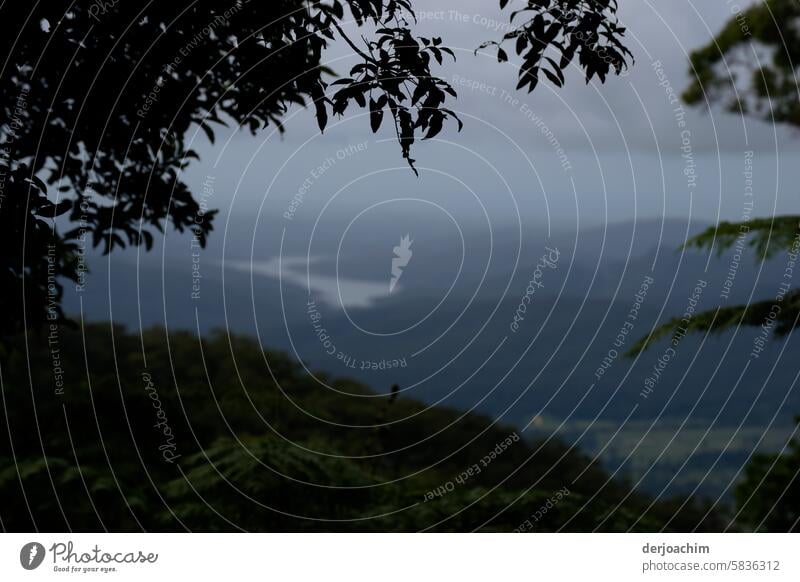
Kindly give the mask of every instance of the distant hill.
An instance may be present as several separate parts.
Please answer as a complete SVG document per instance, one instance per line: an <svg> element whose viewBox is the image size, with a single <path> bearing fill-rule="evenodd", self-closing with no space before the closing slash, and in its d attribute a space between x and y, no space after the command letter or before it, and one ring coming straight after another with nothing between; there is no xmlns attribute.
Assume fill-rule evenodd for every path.
<svg viewBox="0 0 800 582"><path fill-rule="evenodd" d="M326 388L310 378L292 359L276 352L263 352L251 338L219 334L200 339L190 334L153 329L134 335L117 326L93 324L80 331L61 330L54 336L21 337L2 345L3 391L3 428L0 438L0 493L3 499L2 524L6 531L138 531L232 531L516 531L657 531L720 530L726 523L720 510L688 499L651 499L611 476L595 462L556 439L530 440L511 425L497 423L484 415L429 405L405 396L383 397L357 382L322 375ZM59 379L53 377L53 345L58 351Z"/></svg>
<svg viewBox="0 0 800 582"><path fill-rule="evenodd" d="M627 222L572 232L533 228L522 237L512 228L487 233L478 229L464 232L465 252L458 236L421 227L413 235L414 255L394 293L388 293L393 245L414 228L401 216L396 222L349 234L340 248L336 232L318 233L328 253L315 258L308 271L329 288L306 288L304 260L292 262L293 277L284 276L283 287L263 269L248 270L251 236L245 229L234 230L226 244L225 264L218 243L194 258L188 240L171 238L163 251L144 255L121 254L109 265L106 258L92 257L89 283L81 294L67 293L66 309L91 321L113 320L135 329L157 325L204 334L218 328L255 336L265 348L285 350L312 369L355 378L381 390L400 382L419 401L478 411L523 430L535 416L566 440L600 456L606 467L625 473L653 493L698 491L711 496L726 495L755 444L769 450L782 445L800 408L800 391L794 389L798 368L784 356L795 348L774 341L741 379L741 353L748 353L756 331L747 329L708 338L686 337L673 361L660 375L657 392L645 399L640 394L666 344L662 342L634 361L619 355L598 380L597 371L607 357L646 277L653 279L625 349L659 322L684 312L698 279L708 282L698 309L772 295L784 269L783 256L761 264L748 252L736 264L730 252L721 256L678 250L687 232L695 233L707 226L679 220ZM557 269L547 269L518 333L509 329L546 245L561 252ZM370 299L370 307L341 309L337 294L359 289L360 280L387 291ZM263 265L278 246L265 243L255 246L255 259ZM721 300L719 292L735 263L735 278L729 299ZM312 321L308 301L314 302L317 322ZM288 248L296 259L303 245ZM198 284L199 298L192 299L193 285Z"/></svg>

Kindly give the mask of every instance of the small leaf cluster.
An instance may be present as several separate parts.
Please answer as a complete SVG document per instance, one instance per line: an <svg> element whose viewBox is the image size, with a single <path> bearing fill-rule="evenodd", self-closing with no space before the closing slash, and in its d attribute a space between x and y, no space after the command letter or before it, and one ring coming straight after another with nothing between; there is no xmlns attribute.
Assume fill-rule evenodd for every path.
<svg viewBox="0 0 800 582"><path fill-rule="evenodd" d="M497 50L497 59L501 62L509 61L509 55L503 45L513 43L513 50L521 60L517 89L527 89L530 93L537 87L542 76L558 87L562 87L565 82L565 71L577 58L577 64L583 72L587 83L596 76L603 83L611 73L621 74L633 60L633 55L622 42L626 29L620 25L616 16L618 8L616 0L527 0L524 7L514 10L510 16L511 23L520 22L515 28L504 35L501 40L484 43L481 47L495 46ZM500 0L500 8L507 8L510 0Z"/></svg>
<svg viewBox="0 0 800 582"><path fill-rule="evenodd" d="M377 39L368 42L365 50L357 50L363 61L350 69L350 76L338 80L333 83L338 89L330 100L334 114L341 115L346 111L350 103L354 102L361 107L369 107L371 130L375 132L379 131L387 111L392 121L393 128L402 149L402 154L413 170L415 161L411 156L411 148L415 141L417 132L423 132L423 139L431 139L441 132L448 117L457 121L460 131L462 124L456 113L444 106L448 96L455 98L457 92L445 81L431 75L430 67L433 61L441 65L446 54L455 59L453 51L444 46L440 37L415 39L407 27L401 26L383 26L376 31ZM325 125L322 116L318 113L321 130Z"/></svg>

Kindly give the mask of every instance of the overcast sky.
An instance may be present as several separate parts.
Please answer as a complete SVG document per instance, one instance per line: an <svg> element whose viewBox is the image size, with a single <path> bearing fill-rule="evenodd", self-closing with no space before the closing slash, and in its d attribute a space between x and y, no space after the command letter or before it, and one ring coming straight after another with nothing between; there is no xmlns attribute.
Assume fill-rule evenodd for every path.
<svg viewBox="0 0 800 582"><path fill-rule="evenodd" d="M472 53L482 41L501 36L506 19L494 0L417 0L420 34L441 36L458 54L457 63L447 63L437 73L457 87L459 98L452 106L466 122L461 134L451 125L433 142L418 144L414 152L422 173L418 179L405 166L387 125L374 137L362 112L350 110L344 119L333 119L325 135L319 135L312 112L297 108L286 120L287 135L280 137L269 127L254 137L240 131L210 146L201 135L197 137L204 160L191 169L190 180L198 192L207 174L215 177L214 205L235 216L260 216L260 221L277 227L291 222L282 217L305 182L301 203L295 204L294 220L348 220L365 211L448 214L460 222L529 223L548 221L553 225L582 226L640 218L691 216L699 220L738 219L742 213L746 152L752 150L757 215L797 211L795 189L800 173L786 150L798 148L800 137L786 130L718 111L686 110L686 125L696 166L695 182L686 177L686 160L681 158L682 135L662 81L681 93L688 83L688 52L708 42L738 7L731 0L621 0L621 20L628 29L627 43L637 60L629 75L586 86L578 70L571 71L562 90L543 82L533 94L515 91L516 71L513 63L499 65L492 56ZM344 46L336 46L326 56L332 69L343 75L357 61ZM315 168L332 159L321 178ZM655 62L664 66L660 77Z"/></svg>

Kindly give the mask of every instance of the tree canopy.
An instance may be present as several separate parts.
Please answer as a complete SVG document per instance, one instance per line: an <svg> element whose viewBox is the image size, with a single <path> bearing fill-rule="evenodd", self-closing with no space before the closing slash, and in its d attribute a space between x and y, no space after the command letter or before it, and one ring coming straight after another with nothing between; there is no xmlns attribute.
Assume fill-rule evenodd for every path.
<svg viewBox="0 0 800 582"><path fill-rule="evenodd" d="M800 56L800 5L790 0L764 0L731 17L719 33L706 45L692 52L690 58L690 73L692 81L683 94L683 99L689 104L701 107L721 106L734 113L756 117L771 123L782 123L795 127L800 126L800 87L795 70ZM676 333L683 324L684 332L708 332L717 333L740 326L761 326L769 322L772 333L778 336L785 335L796 328L800 319L800 292L791 290L777 297L742 305L721 307L695 315L687 326L679 317L668 321L634 346L632 353L639 353L657 339ZM737 244L740 239L754 250L757 259L762 260L784 253L796 253L800 234L800 215L783 215L751 219L740 222L723 222L706 230L685 243L685 248L707 249L721 253ZM780 311L775 310L776 301Z"/></svg>
<svg viewBox="0 0 800 582"><path fill-rule="evenodd" d="M733 16L711 42L690 54L690 69L693 80L682 96L687 103L701 107L723 106L729 111L795 127L800 126L800 91L796 71L800 50L800 5L790 0L764 0ZM800 444L795 436L779 453L756 453L746 466L742 480L736 487L737 519L749 528L760 531L795 531L800 523L798 488L800 484ZM775 336L783 336L794 331L800 320L800 291L791 288L784 281L781 292L775 297L742 305L720 307L693 316L689 324L679 318L668 321L634 346L633 354L645 349L655 340L675 333L706 332L716 333L742 326L762 327ZM735 245L746 245L753 249L758 261L786 253L788 261L800 251L800 215L780 215L735 222L723 222L706 230L686 242L685 247L713 250L720 254Z"/></svg>
<svg viewBox="0 0 800 582"><path fill-rule="evenodd" d="M184 169L199 156L183 142L191 127L200 127L213 142L215 127L234 123L254 133L269 125L278 127L291 106L309 105L323 131L330 115L343 115L350 105L369 109L370 129L377 131L386 117L393 124L402 155L413 168L412 148L416 140L434 137L449 119L461 123L448 104L457 94L434 70L454 55L441 38L422 38L415 33L415 17L411 0L250 0L181 0L149 3L58 0L34 3L4 3L0 11L1 45L6 56L0 75L2 145L0 228L5 245L2 257L2 334L61 318L62 280L78 281L86 267L79 259L79 251L88 244L108 252L127 245L151 247L156 234L169 226L180 231L191 229L203 245L212 229L214 211L195 221L200 206L182 177ZM512 43L521 60L518 86L532 92L542 75L560 87L565 79L563 71L574 62L588 80L623 71L630 54L620 41L625 31L617 22L615 0L538 0L525 3L518 11L508 0L499 0L514 27L496 41L498 61L508 60L505 44ZM325 65L325 51L334 41L347 43L359 62L344 77Z"/></svg>

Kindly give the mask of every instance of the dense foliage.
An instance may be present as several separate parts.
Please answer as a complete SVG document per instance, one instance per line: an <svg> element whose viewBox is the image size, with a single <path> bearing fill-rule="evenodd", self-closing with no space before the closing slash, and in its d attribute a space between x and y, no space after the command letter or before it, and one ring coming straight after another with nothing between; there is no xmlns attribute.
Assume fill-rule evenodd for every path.
<svg viewBox="0 0 800 582"><path fill-rule="evenodd" d="M0 49L5 56L0 73L0 220L4 251L0 257L0 303L6 316L0 322L0 335L60 318L61 281L79 281L86 267L76 257L86 245L100 246L106 252L124 245L152 246L155 235L169 225L180 231L191 229L203 245L212 228L214 211L204 212L198 221L200 206L182 177L190 162L199 156L184 143L187 136L202 130L213 142L215 126L233 124L256 132L269 125L282 130L281 122L291 106L311 106L323 131L331 114L343 115L351 104L369 110L370 129L377 132L389 118L404 158L413 166L412 147L417 139L435 137L449 118L461 123L446 105L457 93L432 70L454 54L440 38L422 38L414 33L415 17L410 0L249 0L176 0L144 3L61 0L31 3L3 3L0 7ZM589 79L622 71L627 53L619 41L625 31L616 24L616 4L611 0L539 0L529 3L503 40L513 40L524 62L519 72L520 87L535 88L540 73L560 86L573 57ZM348 43L358 63L342 78L326 66L325 51L333 41ZM52 243L56 257L49 272L47 251ZM558 62L547 55L550 48L558 54Z"/></svg>
<svg viewBox="0 0 800 582"><path fill-rule="evenodd" d="M727 522L694 499L652 500L610 475L589 458L556 440L533 441L481 415L428 406L409 398L376 393L355 382L324 377L332 388L323 387L283 353L263 352L253 340L220 333L206 339L154 329L137 336L107 325L94 325L81 332L68 330L57 337L37 336L21 337L1 349L3 427L0 431L0 522L5 530L88 531L176 530L327 531L397 531L436 530L534 531L721 530Z"/></svg>
<svg viewBox="0 0 800 582"><path fill-rule="evenodd" d="M684 101L692 105L710 107L718 104L739 115L752 115L771 123L780 122L795 127L800 126L800 87L797 83L796 67L800 56L800 5L792 0L763 0L735 14L707 45L691 53L690 70L693 81L683 94ZM753 247L760 261L783 252L788 262L800 249L800 214L748 219L736 223L726 222L709 228L686 243L687 247L704 248L721 252L738 244ZM737 306L723 307L696 315L686 329L697 332L719 332L740 326L768 326L773 334L783 335L795 329L800 321L800 293L793 289L770 299ZM674 333L680 325L680 318L666 323L638 345L635 351L645 348L653 339Z"/></svg>
<svg viewBox="0 0 800 582"><path fill-rule="evenodd" d="M756 454L745 469L743 478L736 489L735 494L738 509L737 518L750 529L758 531L787 532L800 530L800 463L800 440L796 436L788 443L784 450L770 454L766 453Z"/></svg>

